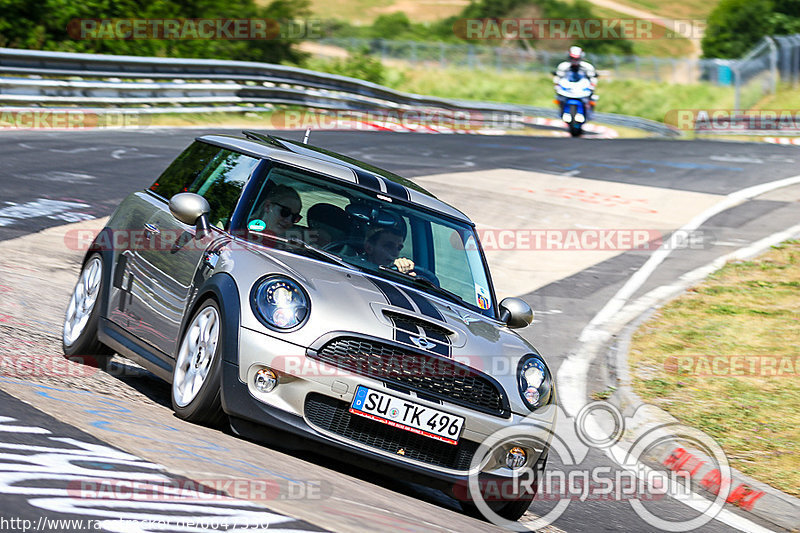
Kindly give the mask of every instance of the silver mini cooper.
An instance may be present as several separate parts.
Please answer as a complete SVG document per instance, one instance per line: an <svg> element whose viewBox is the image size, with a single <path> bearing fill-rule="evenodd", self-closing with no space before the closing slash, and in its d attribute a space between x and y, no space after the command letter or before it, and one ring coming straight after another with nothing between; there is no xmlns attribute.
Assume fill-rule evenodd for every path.
<svg viewBox="0 0 800 533"><path fill-rule="evenodd" d="M547 458L555 416L555 392L548 365L533 347L510 329L527 326L533 318L529 305L513 297L498 303L474 225L465 215L408 180L365 163L312 146L247 131L244 138L214 134L196 139L148 189L127 196L91 245L69 304L63 331L63 348L67 357L92 356L103 362L115 352L139 363L171 384L173 408L179 417L198 423L217 424L227 420L236 434L328 453L441 489L460 500L466 511L489 510L507 520L517 520L530 505Z"/></svg>

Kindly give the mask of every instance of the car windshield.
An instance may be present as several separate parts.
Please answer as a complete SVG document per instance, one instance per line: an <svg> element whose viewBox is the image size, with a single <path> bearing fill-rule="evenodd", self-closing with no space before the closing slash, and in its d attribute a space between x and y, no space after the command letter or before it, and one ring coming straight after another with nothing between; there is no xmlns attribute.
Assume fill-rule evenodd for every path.
<svg viewBox="0 0 800 533"><path fill-rule="evenodd" d="M493 297L489 279L473 226L459 220L322 177L304 170L276 163L271 168L249 205L241 207L245 210L245 228L239 229L248 239L296 253L347 264L375 275L410 285L458 303L487 316L495 317ZM397 264L408 265L413 263L413 269L406 272ZM313 248L327 252L315 254Z"/></svg>

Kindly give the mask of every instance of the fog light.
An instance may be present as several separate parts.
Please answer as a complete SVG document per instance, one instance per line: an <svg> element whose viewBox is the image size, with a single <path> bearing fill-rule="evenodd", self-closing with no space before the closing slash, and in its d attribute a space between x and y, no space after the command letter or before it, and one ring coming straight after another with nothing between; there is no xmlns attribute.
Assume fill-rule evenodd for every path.
<svg viewBox="0 0 800 533"><path fill-rule="evenodd" d="M514 469L522 467L527 461L527 456L526 451L519 447L515 447L507 452L506 459L506 463L509 468Z"/></svg>
<svg viewBox="0 0 800 533"><path fill-rule="evenodd" d="M254 387L260 392L265 393L269 393L277 386L278 382L276 374L272 370L264 368L256 372L254 379Z"/></svg>

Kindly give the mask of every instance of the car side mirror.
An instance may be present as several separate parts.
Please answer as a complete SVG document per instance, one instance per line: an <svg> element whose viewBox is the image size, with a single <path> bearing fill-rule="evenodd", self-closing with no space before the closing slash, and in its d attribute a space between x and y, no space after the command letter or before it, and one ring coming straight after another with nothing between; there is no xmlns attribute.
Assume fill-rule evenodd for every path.
<svg viewBox="0 0 800 533"><path fill-rule="evenodd" d="M500 320L505 323L508 327L513 329L526 327L532 323L533 319L533 312L531 308L526 302L519 298L513 297L509 297L502 300L499 305L500 313Z"/></svg>
<svg viewBox="0 0 800 533"><path fill-rule="evenodd" d="M207 200L203 197L194 193L185 192L176 194L170 199L169 208L173 216L182 223L196 226L196 238L202 238L209 232L209 226L207 216L210 211L210 206Z"/></svg>

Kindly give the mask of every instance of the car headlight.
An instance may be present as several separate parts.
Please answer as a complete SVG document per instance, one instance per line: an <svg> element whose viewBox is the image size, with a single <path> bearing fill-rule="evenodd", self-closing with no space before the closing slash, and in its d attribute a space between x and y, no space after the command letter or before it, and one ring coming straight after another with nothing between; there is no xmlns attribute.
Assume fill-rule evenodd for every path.
<svg viewBox="0 0 800 533"><path fill-rule="evenodd" d="M552 379L548 367L538 355L528 355L521 359L518 366L518 382L519 390L522 400L531 411L549 403L552 392Z"/></svg>
<svg viewBox="0 0 800 533"><path fill-rule="evenodd" d="M298 327L303 324L309 315L310 307L308 296L299 284L289 278L281 276L271 276L263 279L256 284L251 294L251 306L256 316L263 324L272 329L281 330L288 330Z"/></svg>

